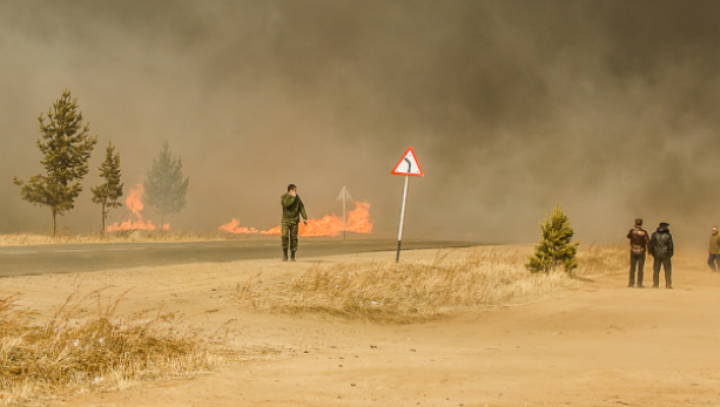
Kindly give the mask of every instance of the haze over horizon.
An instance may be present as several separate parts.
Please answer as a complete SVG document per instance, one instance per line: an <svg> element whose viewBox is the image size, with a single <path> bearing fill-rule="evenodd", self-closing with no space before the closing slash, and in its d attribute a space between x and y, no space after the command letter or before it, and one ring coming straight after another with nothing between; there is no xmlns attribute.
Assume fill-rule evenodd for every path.
<svg viewBox="0 0 720 407"><path fill-rule="evenodd" d="M50 211L22 201L12 176L24 179L41 171L37 119L69 87L98 142L76 208L58 221L76 232L99 228L100 208L90 202L90 187L101 183L97 169L111 140L120 154L126 190L143 180L164 139L184 163L184 174L190 178L187 209L167 221L178 230L213 230L234 218L262 230L280 223L279 198L288 183L296 183L312 218L342 211L335 199L344 184L356 199L369 201L377 234L391 234L396 230L403 180L389 172L408 146L413 145L427 176L411 180L405 235L498 242L535 242L539 237L538 222L560 202L583 243L621 241L635 217L644 217L648 231L667 220L679 244L704 249L711 225L719 223L720 114L720 67L718 14L720 3L697 1L410 1L178 1L0 0L0 233L49 230ZM111 221L120 221L127 209L113 210Z"/></svg>

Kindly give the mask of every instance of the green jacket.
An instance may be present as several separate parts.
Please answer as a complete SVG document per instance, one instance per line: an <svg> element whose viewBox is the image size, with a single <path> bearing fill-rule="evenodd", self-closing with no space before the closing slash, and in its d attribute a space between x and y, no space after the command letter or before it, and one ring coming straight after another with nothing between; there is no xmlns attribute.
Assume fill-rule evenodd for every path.
<svg viewBox="0 0 720 407"><path fill-rule="evenodd" d="M712 254L720 254L720 232L711 235L710 240L709 253Z"/></svg>
<svg viewBox="0 0 720 407"><path fill-rule="evenodd" d="M287 193L281 196L281 201L283 209L282 224L299 224L299 216L302 215L303 219L308 219L304 204L299 196L293 197Z"/></svg>

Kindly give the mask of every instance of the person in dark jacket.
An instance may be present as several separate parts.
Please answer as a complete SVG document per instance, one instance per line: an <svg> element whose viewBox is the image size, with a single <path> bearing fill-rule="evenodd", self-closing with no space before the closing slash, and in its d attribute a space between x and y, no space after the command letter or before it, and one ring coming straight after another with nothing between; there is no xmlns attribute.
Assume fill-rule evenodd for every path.
<svg viewBox="0 0 720 407"><path fill-rule="evenodd" d="M307 225L307 215L304 204L297 192L297 186L291 183L288 187L288 192L281 197L281 202L283 209L281 233L283 254L283 261L288 261L288 247L291 252L291 261L296 261L296 252L298 248L298 228L301 215L305 225Z"/></svg>
<svg viewBox="0 0 720 407"><path fill-rule="evenodd" d="M714 226L712 230L712 234L710 238L709 253L708 264L712 271L716 271L720 270L720 234L718 231L718 227Z"/></svg>
<svg viewBox="0 0 720 407"><path fill-rule="evenodd" d="M644 270L647 248L650 242L649 233L642 229L643 220L639 218L635 220L634 228L628 232L627 237L630 242L630 266L628 287L635 287L635 272L637 268L637 288L643 288Z"/></svg>
<svg viewBox="0 0 720 407"><path fill-rule="evenodd" d="M672 266L671 259L674 253L674 248L672 236L668 228L668 223L662 222L652 236L650 242L650 251L654 259L653 270L653 288L659 288L659 275L661 266L664 268L666 288L672 290Z"/></svg>

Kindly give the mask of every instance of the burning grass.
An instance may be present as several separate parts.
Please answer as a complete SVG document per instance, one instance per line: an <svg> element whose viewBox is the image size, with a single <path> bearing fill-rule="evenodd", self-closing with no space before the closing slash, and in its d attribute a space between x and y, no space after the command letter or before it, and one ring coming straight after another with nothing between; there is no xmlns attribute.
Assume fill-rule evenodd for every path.
<svg viewBox="0 0 720 407"><path fill-rule="evenodd" d="M316 264L289 282L264 288L250 280L244 285L238 285L234 300L242 307L294 313L320 313L351 319L362 319L383 322L419 322L460 311L480 311L501 306L516 305L554 296L579 286L579 282L568 277L563 273L552 273L545 275L531 274L524 267L525 256L515 253L503 253L478 249L451 257L449 251L443 255L439 252L433 261L402 264L369 262L326 265Z"/></svg>
<svg viewBox="0 0 720 407"><path fill-rule="evenodd" d="M0 405L7 406L11 405L44 404L49 400L92 391L108 391L121 389L139 380L185 376L210 370L230 361L235 355L198 328L187 325L185 319L158 310L138 312L122 316L117 316L116 309L120 300L103 300L99 290L83 297L71 296L50 320L43 324L32 326L29 313L17 306L18 295L0 294ZM90 305L97 309L90 315L82 314L81 307Z"/></svg>
<svg viewBox="0 0 720 407"><path fill-rule="evenodd" d="M355 209L347 212L347 223L343 224L343 218L335 215L327 215L319 219L310 218L306 224L300 224L298 234L302 237L331 237L340 236L344 231L356 234L365 235L372 233L373 229L373 223L370 217L370 204L366 202L355 202ZM237 219L233 218L230 222L219 227L219 231L237 235L270 235L277 236L281 235L281 226L277 226L266 230L258 230L252 227L241 226L241 222Z"/></svg>

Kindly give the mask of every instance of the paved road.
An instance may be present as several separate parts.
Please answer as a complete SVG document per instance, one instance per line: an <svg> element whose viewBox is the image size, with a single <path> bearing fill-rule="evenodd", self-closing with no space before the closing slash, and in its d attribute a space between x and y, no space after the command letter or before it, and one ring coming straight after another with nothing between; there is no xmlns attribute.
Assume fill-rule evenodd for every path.
<svg viewBox="0 0 720 407"><path fill-rule="evenodd" d="M266 241L227 241L205 242L155 243L114 243L20 246L0 247L0 277L49 273L82 272L131 267L214 262L226 262L249 259L279 258L281 254L278 242ZM327 240L306 240L302 242L299 255L304 258L331 255L378 251L387 251L396 250L396 240L366 240L335 241ZM403 241L403 250L450 247L468 247L475 243L443 241Z"/></svg>

